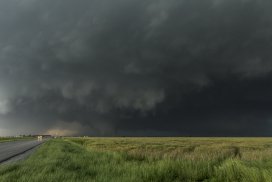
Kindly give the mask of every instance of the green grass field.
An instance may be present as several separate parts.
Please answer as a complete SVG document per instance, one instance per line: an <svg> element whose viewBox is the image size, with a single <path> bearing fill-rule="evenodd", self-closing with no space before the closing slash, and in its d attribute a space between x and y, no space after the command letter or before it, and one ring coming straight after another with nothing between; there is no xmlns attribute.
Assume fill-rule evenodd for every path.
<svg viewBox="0 0 272 182"><path fill-rule="evenodd" d="M25 140L34 139L34 137L0 137L0 143L3 142L7 142L21 140Z"/></svg>
<svg viewBox="0 0 272 182"><path fill-rule="evenodd" d="M110 181L139 182L147 182L151 181L156 182L191 181L215 181L222 182L226 181L233 182L237 181L252 182L272 182L272 138L67 138L63 139L53 139L47 142L42 146L31 156L26 160L14 164L4 165L0 166L0 181L10 182L25 181L23 182L36 181L50 182L53 181L63 181L67 182L74 181L84 182L91 181L106 182Z"/></svg>

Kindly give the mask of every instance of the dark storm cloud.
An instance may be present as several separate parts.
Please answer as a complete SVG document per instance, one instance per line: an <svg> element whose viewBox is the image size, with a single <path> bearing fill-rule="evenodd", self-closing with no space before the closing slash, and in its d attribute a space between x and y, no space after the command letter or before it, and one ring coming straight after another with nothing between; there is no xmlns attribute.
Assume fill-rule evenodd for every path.
<svg viewBox="0 0 272 182"><path fill-rule="evenodd" d="M208 0L204 1L174 0L150 0L146 1L128 0L93 0L89 1L57 0L42 1L34 0L12 0L0 2L0 111L1 131L6 133L23 132L42 132L72 134L117 135L271 135L272 116L270 112L272 104L271 90L272 72L271 52L272 24L271 2L259 0Z"/></svg>

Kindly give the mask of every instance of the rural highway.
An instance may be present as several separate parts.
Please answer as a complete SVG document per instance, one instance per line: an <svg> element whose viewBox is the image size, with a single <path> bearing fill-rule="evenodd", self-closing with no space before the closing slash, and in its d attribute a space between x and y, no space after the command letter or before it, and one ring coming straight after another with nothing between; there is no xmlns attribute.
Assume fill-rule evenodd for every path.
<svg viewBox="0 0 272 182"><path fill-rule="evenodd" d="M8 142L0 143L0 164L7 161L12 159L13 158L25 153L33 149L39 145L43 143L43 141L32 140L29 140L25 141L20 141Z"/></svg>

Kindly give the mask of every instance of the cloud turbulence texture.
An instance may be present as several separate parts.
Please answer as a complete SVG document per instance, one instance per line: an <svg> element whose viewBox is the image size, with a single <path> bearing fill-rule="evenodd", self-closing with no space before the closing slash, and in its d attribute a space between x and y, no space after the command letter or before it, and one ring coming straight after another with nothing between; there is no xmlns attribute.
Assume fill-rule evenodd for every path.
<svg viewBox="0 0 272 182"><path fill-rule="evenodd" d="M234 135L256 135L269 136L272 131L272 73L272 11L272 2L263 0L207 0L203 1L187 0L53 0L42 1L35 0L10 0L0 2L0 131L4 134L43 132L47 133L103 135L180 135L215 136Z"/></svg>

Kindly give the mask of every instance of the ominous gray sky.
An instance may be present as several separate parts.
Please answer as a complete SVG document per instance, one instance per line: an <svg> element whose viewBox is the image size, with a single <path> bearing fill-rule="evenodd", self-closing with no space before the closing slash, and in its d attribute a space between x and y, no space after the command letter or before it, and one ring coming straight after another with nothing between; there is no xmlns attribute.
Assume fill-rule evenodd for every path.
<svg viewBox="0 0 272 182"><path fill-rule="evenodd" d="M71 135L117 135L212 136L271 136L272 130L272 1L260 0L115 0L0 0L0 135L40 133Z"/></svg>

